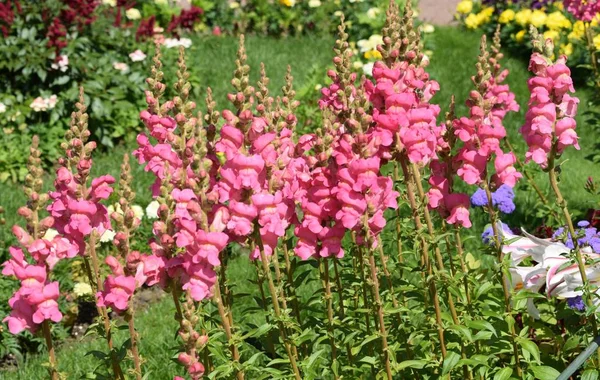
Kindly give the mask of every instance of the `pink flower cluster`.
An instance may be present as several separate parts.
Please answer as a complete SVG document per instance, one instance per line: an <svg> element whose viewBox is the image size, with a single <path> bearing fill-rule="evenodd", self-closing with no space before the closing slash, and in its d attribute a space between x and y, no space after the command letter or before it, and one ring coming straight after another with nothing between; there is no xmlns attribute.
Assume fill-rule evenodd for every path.
<svg viewBox="0 0 600 380"><path fill-rule="evenodd" d="M250 110L244 110L237 116L226 109L223 114L226 124L222 127L220 138L215 145L216 154L223 157L225 162L220 167L218 173L220 179L214 188L214 192L208 195L227 207L222 213L226 230L232 241L243 242L258 228L265 255L270 256L276 248L279 238L283 237L287 229L294 221L294 203L303 192L305 177L301 174L307 171L304 161L298 158L295 144L292 139L292 130L286 126L282 128L273 128L264 117L254 116ZM252 260L260 257L260 248L258 243L251 255ZM244 124L248 127L245 133L237 127Z"/></svg>
<svg viewBox="0 0 600 380"><path fill-rule="evenodd" d="M85 237L90 235L94 229L100 237L111 226L107 208L99 202L109 197L113 190L111 186L114 182L114 178L108 175L102 176L93 180L90 188L86 190L84 194L79 194L82 186L78 184L72 172L62 165L57 171L55 183L55 191L49 193L52 202L48 208L49 213L54 219L53 228L66 237L70 242L78 247L80 255L85 251ZM78 165L88 170L91 166L91 160L81 160Z"/></svg>
<svg viewBox="0 0 600 380"><path fill-rule="evenodd" d="M32 332L36 331L40 324L47 320L58 322L62 319L62 315L58 308L59 286L58 282L48 282L48 276L47 269L43 262L30 265L25 259L23 250L16 247L10 247L9 250L11 258L3 264L2 274L8 276L14 276L20 281L21 287L9 300L9 305L12 309L11 314L2 321L8 323L9 331L13 334L17 334L26 329Z"/></svg>
<svg viewBox="0 0 600 380"><path fill-rule="evenodd" d="M579 149L575 118L579 99L570 95L574 90L570 70L566 65L566 57L562 56L554 63L537 52L532 54L530 62L529 69L535 76L528 80L528 84L531 94L525 123L520 130L529 148L526 157L527 161L533 160L542 167L547 167L548 157L554 147L556 153L560 155L566 147L571 146Z"/></svg>
<svg viewBox="0 0 600 380"><path fill-rule="evenodd" d="M391 158L389 151L393 147L399 152L405 151L410 162L425 165L437 157L436 153L445 128L436 124L436 119L440 111L439 107L428 102L439 89L439 85L436 81L429 79L429 74L422 68L406 62L399 62L393 67L387 67L383 62L379 61L374 64L373 73L375 84L369 81L365 82L365 89L373 106L373 119L376 124L368 133L368 138L381 148L380 154L382 158L387 159Z"/></svg>
<svg viewBox="0 0 600 380"><path fill-rule="evenodd" d="M577 19L586 22L592 21L597 14L600 13L600 2L596 0L564 0L563 4L567 11L573 15Z"/></svg>
<svg viewBox="0 0 600 380"><path fill-rule="evenodd" d="M469 212L470 201L468 194L452 193L452 177L454 172L469 185L480 184L486 180L488 161L494 160L495 173L490 178L496 186L507 185L513 188L522 175L515 169L516 157L512 152L504 153L500 146L501 140L506 137L506 131L503 125L503 120L508 112L520 110L514 95L510 90L509 86L503 83L508 74L508 69L491 76L485 83L483 93L473 90L467 103L471 115L452 121L452 136L445 135L446 143L439 145L445 159L441 161L433 161L430 166L431 174L429 181L431 187L428 193L429 207L438 211L451 224L457 224L467 228L471 227ZM455 141L461 141L463 145L454 157L452 154L449 145L455 146ZM500 70L499 64L494 59L495 69Z"/></svg>

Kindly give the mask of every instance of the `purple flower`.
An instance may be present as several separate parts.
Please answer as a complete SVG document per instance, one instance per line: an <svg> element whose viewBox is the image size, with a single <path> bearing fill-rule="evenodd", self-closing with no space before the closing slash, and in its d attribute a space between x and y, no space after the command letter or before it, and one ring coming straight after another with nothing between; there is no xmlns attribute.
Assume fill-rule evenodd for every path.
<svg viewBox="0 0 600 380"><path fill-rule="evenodd" d="M581 311L585 310L585 304L581 296L577 296L575 297L567 298L567 306L572 309L574 310Z"/></svg>
<svg viewBox="0 0 600 380"><path fill-rule="evenodd" d="M480 207L485 207L488 203L486 192L482 189L480 188L479 187L471 197L471 201L472 205Z"/></svg>
<svg viewBox="0 0 600 380"><path fill-rule="evenodd" d="M577 227L581 227L576 231L577 236L580 236L577 243L581 246L587 246L591 247L594 252L600 253L600 234L596 228L592 227L584 228L590 225L588 221L581 221L577 223ZM564 241L565 245L570 248L574 248L572 239L571 234L566 231L564 227L561 227L556 230L552 236L553 239L558 240Z"/></svg>
<svg viewBox="0 0 600 380"><path fill-rule="evenodd" d="M482 238L483 243L487 245L493 245L494 243L494 235L492 225L488 225L484 231L481 236ZM510 228L507 224L503 223L502 224L502 230L508 233L512 233L511 229Z"/></svg>
<svg viewBox="0 0 600 380"><path fill-rule="evenodd" d="M492 204L497 207L499 211L503 213L508 214L512 213L516 208L513 200L515 196L513 190L510 186L506 185L501 185L496 191L492 193ZM486 192L479 187L471 197L471 202L473 206L483 207L487 205L488 203Z"/></svg>
<svg viewBox="0 0 600 380"><path fill-rule="evenodd" d="M492 194L492 198L493 204L497 206L499 210L503 213L508 214L512 213L516 208L513 200L515 196L513 189L507 185L502 185Z"/></svg>

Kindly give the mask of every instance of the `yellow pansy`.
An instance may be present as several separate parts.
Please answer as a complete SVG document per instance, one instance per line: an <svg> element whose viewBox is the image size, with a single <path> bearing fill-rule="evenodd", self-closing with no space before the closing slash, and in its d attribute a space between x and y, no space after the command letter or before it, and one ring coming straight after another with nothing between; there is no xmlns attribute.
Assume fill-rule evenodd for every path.
<svg viewBox="0 0 600 380"><path fill-rule="evenodd" d="M499 17L498 22L502 24L507 24L515 19L515 14L514 10L510 9L507 9L501 13Z"/></svg>
<svg viewBox="0 0 600 380"><path fill-rule="evenodd" d="M293 7L295 5L296 1L294 0L280 0L280 3L288 7Z"/></svg>
<svg viewBox="0 0 600 380"><path fill-rule="evenodd" d="M562 54L568 57L569 55L570 57L573 53L573 44L571 43L567 43L569 44L562 44L560 47L560 54Z"/></svg>
<svg viewBox="0 0 600 380"><path fill-rule="evenodd" d="M560 1L555 3L554 2L554 6L558 9L562 11L564 10L564 3L563 5L562 1Z"/></svg>
<svg viewBox="0 0 600 380"><path fill-rule="evenodd" d="M546 21L546 25L549 29L554 30L559 30L562 28L571 28L572 24L564 14L560 11L556 11L548 15Z"/></svg>
<svg viewBox="0 0 600 380"><path fill-rule="evenodd" d="M599 50L600 50L600 33L593 38L593 43L596 49Z"/></svg>
<svg viewBox="0 0 600 380"><path fill-rule="evenodd" d="M550 39L553 41L555 41L560 37L560 33L558 31L552 30L548 30L543 33L543 36L545 40Z"/></svg>
<svg viewBox="0 0 600 380"><path fill-rule="evenodd" d="M515 14L515 19L516 23L522 26L529 24L532 14L533 13L531 9L523 9L521 10Z"/></svg>
<svg viewBox="0 0 600 380"><path fill-rule="evenodd" d="M534 11L533 11L531 16L530 23L537 28L539 28L545 25L547 18L547 16L545 12L541 10L536 10Z"/></svg>
<svg viewBox="0 0 600 380"><path fill-rule="evenodd" d="M382 58L382 57L381 53L377 50L370 50L366 52L365 51L364 56L365 58L371 60L371 59L378 60Z"/></svg>
<svg viewBox="0 0 600 380"><path fill-rule="evenodd" d="M526 34L526 31L524 30L520 30L514 37L516 42L521 43L523 42Z"/></svg>
<svg viewBox="0 0 600 380"><path fill-rule="evenodd" d="M475 29L479 27L480 23L480 18L476 15L472 13L468 15L465 20L465 26L470 29Z"/></svg>
<svg viewBox="0 0 600 380"><path fill-rule="evenodd" d="M473 2L470 0L464 0L460 2L459 2L456 9L457 12L463 14L469 14L472 10L473 6Z"/></svg>
<svg viewBox="0 0 600 380"><path fill-rule="evenodd" d="M573 25L572 31L573 32L569 33L568 38L571 40L579 40L583 38L585 34L585 27L583 22L581 21L576 21Z"/></svg>

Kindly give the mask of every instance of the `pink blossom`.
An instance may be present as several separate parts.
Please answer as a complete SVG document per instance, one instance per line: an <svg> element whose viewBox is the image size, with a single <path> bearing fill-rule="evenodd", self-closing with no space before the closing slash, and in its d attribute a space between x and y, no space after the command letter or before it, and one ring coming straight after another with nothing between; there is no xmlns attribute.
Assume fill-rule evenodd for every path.
<svg viewBox="0 0 600 380"><path fill-rule="evenodd" d="M117 312L124 312L128 307L128 303L134 293L136 286L136 280L134 276L117 275L119 276L108 275L104 282L103 291L96 294L97 300L97 305L101 307L111 307Z"/></svg>

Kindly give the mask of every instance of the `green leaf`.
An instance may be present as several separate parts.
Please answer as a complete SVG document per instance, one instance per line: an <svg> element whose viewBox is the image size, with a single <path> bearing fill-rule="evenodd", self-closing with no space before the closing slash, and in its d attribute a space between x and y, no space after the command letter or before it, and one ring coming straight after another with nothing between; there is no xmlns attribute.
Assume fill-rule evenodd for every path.
<svg viewBox="0 0 600 380"><path fill-rule="evenodd" d="M525 353L529 353L534 359L537 363L540 363L540 356L539 347L534 343L528 339L522 337L518 337L516 341L522 348L524 352L525 357Z"/></svg>
<svg viewBox="0 0 600 380"><path fill-rule="evenodd" d="M599 376L599 372L597 370L593 369L588 369L584 371L581 376L581 380L597 380Z"/></svg>
<svg viewBox="0 0 600 380"><path fill-rule="evenodd" d="M551 367L547 366L533 366L532 365L531 370L536 378L536 379L543 380L555 380L560 374L557 370Z"/></svg>
<svg viewBox="0 0 600 380"><path fill-rule="evenodd" d="M467 326L478 330L484 330L486 329L492 333L496 336L497 336L497 334L495 329L492 324L487 321L483 320L474 320L470 321L467 321Z"/></svg>
<svg viewBox="0 0 600 380"><path fill-rule="evenodd" d="M427 361L423 360L408 360L402 362L398 364L397 369L399 371L408 368L413 368L420 369L424 368L427 364Z"/></svg>
<svg viewBox="0 0 600 380"><path fill-rule="evenodd" d="M316 362L321 356L325 351L325 349L321 349L313 353L309 358L307 363L307 367L310 369L313 369L313 367Z"/></svg>
<svg viewBox="0 0 600 380"><path fill-rule="evenodd" d="M510 368L506 367L495 373L493 380L506 380L510 378L513 372L514 371Z"/></svg>
<svg viewBox="0 0 600 380"><path fill-rule="evenodd" d="M448 351L443 363L442 370L442 375L444 375L449 374L456 365L460 359L460 355L457 353L452 351Z"/></svg>

